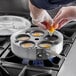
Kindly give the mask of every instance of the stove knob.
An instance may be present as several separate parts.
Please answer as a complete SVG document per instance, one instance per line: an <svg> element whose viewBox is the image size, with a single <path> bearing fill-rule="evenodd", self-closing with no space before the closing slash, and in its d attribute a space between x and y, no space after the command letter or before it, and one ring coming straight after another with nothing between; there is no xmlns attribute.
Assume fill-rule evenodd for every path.
<svg viewBox="0 0 76 76"><path fill-rule="evenodd" d="M51 55L48 53L46 53L46 56L49 57Z"/></svg>
<svg viewBox="0 0 76 76"><path fill-rule="evenodd" d="M38 54L37 55L38 58L42 58L44 56L40 53Z"/></svg>

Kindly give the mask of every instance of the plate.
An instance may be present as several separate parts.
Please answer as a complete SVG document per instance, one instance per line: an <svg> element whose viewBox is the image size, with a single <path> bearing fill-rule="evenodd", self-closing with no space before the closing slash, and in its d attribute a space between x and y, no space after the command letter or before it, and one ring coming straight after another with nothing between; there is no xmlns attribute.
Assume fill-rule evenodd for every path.
<svg viewBox="0 0 76 76"><path fill-rule="evenodd" d="M23 17L10 15L3 15L5 16L0 16L0 36L11 35L16 32L21 30L25 29L25 30L31 27L31 22L25 18Z"/></svg>

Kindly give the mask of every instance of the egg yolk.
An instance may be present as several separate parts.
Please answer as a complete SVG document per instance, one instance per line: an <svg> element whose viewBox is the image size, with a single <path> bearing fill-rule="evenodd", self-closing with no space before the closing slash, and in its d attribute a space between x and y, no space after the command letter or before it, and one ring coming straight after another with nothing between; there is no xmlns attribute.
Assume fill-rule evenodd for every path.
<svg viewBox="0 0 76 76"><path fill-rule="evenodd" d="M51 45L46 43L44 44L40 44L39 46L43 48L47 48L46 49L51 47Z"/></svg>
<svg viewBox="0 0 76 76"><path fill-rule="evenodd" d="M20 37L16 39L20 41L29 40L29 37Z"/></svg>
<svg viewBox="0 0 76 76"><path fill-rule="evenodd" d="M22 47L26 48L33 47L35 45L32 43L25 43L21 45Z"/></svg>
<svg viewBox="0 0 76 76"><path fill-rule="evenodd" d="M36 32L32 34L34 37L39 37L43 35L42 33Z"/></svg>
<svg viewBox="0 0 76 76"><path fill-rule="evenodd" d="M55 30L53 26L52 27L51 25L49 30L48 28L49 32L53 33Z"/></svg>
<svg viewBox="0 0 76 76"><path fill-rule="evenodd" d="M42 22L42 24L44 24L46 28L46 30L47 28L49 32L53 33L55 31L55 27L56 27L54 24L50 25L50 23L46 21ZM53 27L53 25L54 25L54 26Z"/></svg>

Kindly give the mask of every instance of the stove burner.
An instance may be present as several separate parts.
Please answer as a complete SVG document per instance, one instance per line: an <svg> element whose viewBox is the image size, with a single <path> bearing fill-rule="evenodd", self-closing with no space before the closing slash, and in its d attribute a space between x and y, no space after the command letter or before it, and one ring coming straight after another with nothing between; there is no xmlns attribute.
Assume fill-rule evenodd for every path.
<svg viewBox="0 0 76 76"><path fill-rule="evenodd" d="M37 66L41 67L39 66L44 67L59 67L59 64L58 66L60 59L61 58L55 57L51 58L50 58L46 60L39 60L29 61L29 65L34 66L36 66L39 67Z"/></svg>

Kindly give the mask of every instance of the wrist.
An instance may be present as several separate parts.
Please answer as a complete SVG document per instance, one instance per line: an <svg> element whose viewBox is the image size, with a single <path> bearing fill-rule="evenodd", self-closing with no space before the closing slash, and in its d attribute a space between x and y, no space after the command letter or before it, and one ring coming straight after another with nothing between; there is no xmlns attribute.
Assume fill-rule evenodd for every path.
<svg viewBox="0 0 76 76"><path fill-rule="evenodd" d="M31 13L32 21L34 24L39 23L44 21L45 14L44 16L44 14L42 15L37 16L39 17L34 18L32 15Z"/></svg>
<svg viewBox="0 0 76 76"><path fill-rule="evenodd" d="M36 19L40 16L41 16L44 11L43 9L40 9L35 6L29 1L29 7L31 14L32 12L32 16L35 20Z"/></svg>
<svg viewBox="0 0 76 76"><path fill-rule="evenodd" d="M41 13L37 13L33 14L34 13L30 12L30 16L31 16L33 21L42 21L43 18L44 20L45 15L45 11L44 9Z"/></svg>
<svg viewBox="0 0 76 76"><path fill-rule="evenodd" d="M70 9L72 17L76 19L76 6L70 6L69 7L71 10Z"/></svg>

